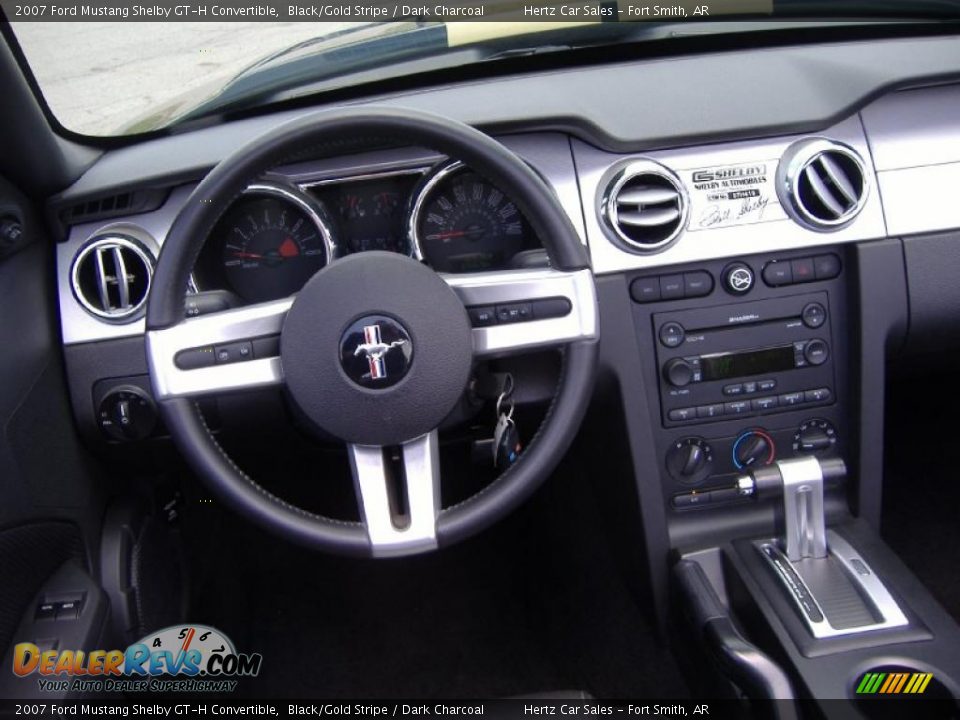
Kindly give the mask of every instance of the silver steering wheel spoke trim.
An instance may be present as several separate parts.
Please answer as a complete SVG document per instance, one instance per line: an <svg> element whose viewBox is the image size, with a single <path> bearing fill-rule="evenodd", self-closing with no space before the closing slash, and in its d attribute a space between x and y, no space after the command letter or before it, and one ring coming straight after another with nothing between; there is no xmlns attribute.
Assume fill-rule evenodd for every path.
<svg viewBox="0 0 960 720"><path fill-rule="evenodd" d="M208 348L211 352L219 345L279 335L286 315L293 303L294 297L283 299L187 319L171 327L146 332L147 356L156 397L161 400L177 397L191 397L275 386L283 383L283 368L279 357L255 357L246 360L189 369L178 366L177 356L186 351ZM455 275L441 275L467 307L505 305L551 298L565 298L570 303L570 312L565 316L472 328L474 356L485 357L522 353L584 340L596 340L598 336L598 308L591 270L568 272L549 269L534 269Z"/></svg>
<svg viewBox="0 0 960 720"><path fill-rule="evenodd" d="M379 446L350 444L348 448L361 519L367 531L374 557L390 557L406 555L432 550L438 547L436 526L441 504L438 434L434 431L399 446L400 461L396 463L389 460L386 454L391 451Z"/></svg>

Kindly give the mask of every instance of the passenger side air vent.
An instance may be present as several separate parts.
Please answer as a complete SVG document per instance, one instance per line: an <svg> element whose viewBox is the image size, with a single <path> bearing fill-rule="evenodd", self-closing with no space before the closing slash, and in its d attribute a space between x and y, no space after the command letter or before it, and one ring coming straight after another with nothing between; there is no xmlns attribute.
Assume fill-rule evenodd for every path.
<svg viewBox="0 0 960 720"><path fill-rule="evenodd" d="M851 222L863 208L869 192L869 183L864 163L855 150L843 144L824 139L815 139L797 143L789 148L779 164L777 176L778 192L782 205L795 220L811 229L823 232L841 229Z"/></svg>
<svg viewBox="0 0 960 720"><path fill-rule="evenodd" d="M71 269L72 286L76 298L87 311L99 318L114 322L124 322L135 318L144 308L152 279L153 261L147 250L133 238L121 235L104 235L93 239L76 256Z"/></svg>
<svg viewBox="0 0 960 720"><path fill-rule="evenodd" d="M607 185L601 204L601 214L608 228L618 240L630 250L644 252L654 252L662 250L675 241L686 225L689 206L686 193L680 179L665 167L650 160L635 160L615 170Z"/></svg>

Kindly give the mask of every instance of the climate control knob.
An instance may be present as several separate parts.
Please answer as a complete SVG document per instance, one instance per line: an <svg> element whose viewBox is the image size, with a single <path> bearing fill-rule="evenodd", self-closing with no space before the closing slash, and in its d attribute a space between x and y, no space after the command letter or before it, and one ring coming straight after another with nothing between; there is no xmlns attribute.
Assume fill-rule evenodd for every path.
<svg viewBox="0 0 960 720"><path fill-rule="evenodd" d="M688 437L675 442L670 448L667 454L666 465L668 472L675 480L687 484L696 484L702 482L710 475L713 461L713 450L707 441L698 437Z"/></svg>
<svg viewBox="0 0 960 720"><path fill-rule="evenodd" d="M804 422L797 431L794 437L793 446L795 454L821 456L826 454L837 444L837 432L830 422L820 419L812 419Z"/></svg>
<svg viewBox="0 0 960 720"><path fill-rule="evenodd" d="M675 387L684 387L692 382L694 375L694 368L688 361L681 358L675 358L668 361L664 366L663 371L664 379L671 385Z"/></svg>
<svg viewBox="0 0 960 720"><path fill-rule="evenodd" d="M773 438L764 430L760 428L754 428L743 433L738 437L733 446L733 463L739 469L758 467L771 464L776 458L776 448Z"/></svg>

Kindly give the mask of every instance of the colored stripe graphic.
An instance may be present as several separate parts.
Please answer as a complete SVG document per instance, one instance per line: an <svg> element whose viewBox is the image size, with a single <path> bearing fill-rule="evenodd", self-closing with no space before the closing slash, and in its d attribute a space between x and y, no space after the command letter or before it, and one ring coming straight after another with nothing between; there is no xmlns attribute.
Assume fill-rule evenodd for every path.
<svg viewBox="0 0 960 720"><path fill-rule="evenodd" d="M931 673L866 673L862 678L856 689L856 694L868 695L873 694L923 694L933 677Z"/></svg>

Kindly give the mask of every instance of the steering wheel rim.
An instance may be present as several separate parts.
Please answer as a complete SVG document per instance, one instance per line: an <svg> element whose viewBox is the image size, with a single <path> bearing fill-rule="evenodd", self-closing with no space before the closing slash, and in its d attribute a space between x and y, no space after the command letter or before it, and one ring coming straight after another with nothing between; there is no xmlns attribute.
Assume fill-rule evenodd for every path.
<svg viewBox="0 0 960 720"><path fill-rule="evenodd" d="M202 180L175 219L158 259L146 312L146 340L151 379L162 417L183 456L225 504L265 528L302 545L341 554L377 557L412 554L443 547L474 535L516 508L543 482L559 462L578 429L592 391L597 355L598 319L595 290L585 248L554 194L523 161L489 136L461 123L419 111L368 108L327 111L305 116L275 128L228 156ZM482 356L552 346L563 347L562 370L555 397L539 429L515 464L480 492L452 507L439 506L439 468L436 430L400 442L407 471L423 472L432 482L409 486L411 525L385 530L373 521L378 497L376 447L359 443L350 444L351 462L363 522L346 522L308 512L274 496L245 474L218 444L194 402L203 370L180 370L175 359L190 343L185 338L209 337L213 340L279 324L286 338L288 320L309 295L321 292L340 274L368 271L378 253L352 261L331 260L295 299L184 320L185 287L200 250L219 218L252 182L271 169L297 157L336 153L358 138L380 138L433 149L464 162L510 195L545 246L553 267L548 271L513 271L503 283L496 272L477 277L445 278L463 304L490 298L564 297L570 309L567 316L526 323L523 338L506 327L479 333L473 328L471 362ZM251 362L264 377L283 379L285 358L293 378L293 342L284 342L281 357ZM383 272L421 272L380 256ZM457 326L457 312L467 319L462 305L447 312L448 328ZM221 380L238 374L221 371ZM245 387L274 384L256 381ZM224 389L244 389L240 383Z"/></svg>

